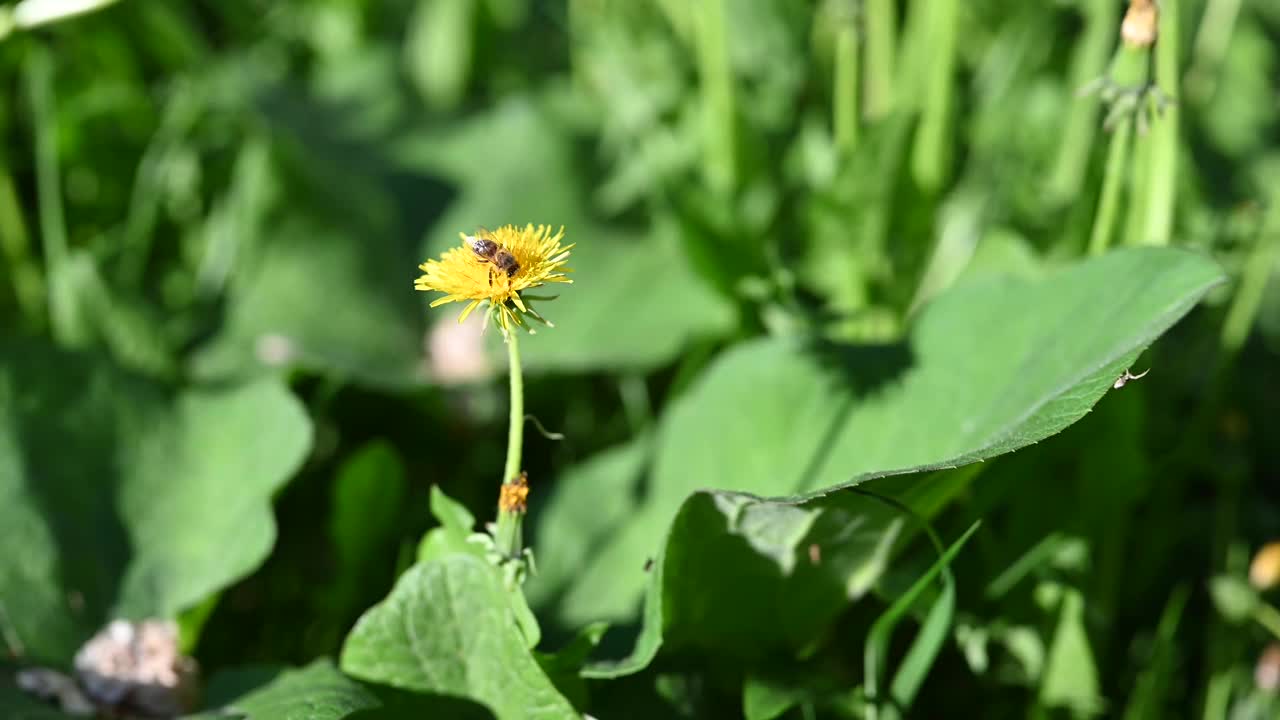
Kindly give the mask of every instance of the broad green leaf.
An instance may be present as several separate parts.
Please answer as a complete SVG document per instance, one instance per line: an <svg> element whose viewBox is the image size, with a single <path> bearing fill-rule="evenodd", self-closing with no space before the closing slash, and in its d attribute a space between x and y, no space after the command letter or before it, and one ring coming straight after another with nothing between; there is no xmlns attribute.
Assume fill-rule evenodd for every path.
<svg viewBox="0 0 1280 720"><path fill-rule="evenodd" d="M370 690L339 672L328 659L321 659L301 669L285 671L270 682L229 703L226 707L195 716L190 720L214 720L218 718L243 718L247 720L340 720L350 717L359 711L381 707L381 703Z"/></svg>
<svg viewBox="0 0 1280 720"><path fill-rule="evenodd" d="M344 645L340 664L345 672L362 679L408 690L470 698L489 707L498 718L558 719L579 717L569 702L559 693L526 646L525 640L498 574L482 560L466 554L454 554L414 566L402 576L387 599L370 610L358 621Z"/></svg>
<svg viewBox="0 0 1280 720"><path fill-rule="evenodd" d="M599 588L571 583L584 566L588 564L595 549L605 543L618 526L625 524L634 505L637 487L652 445L648 436L622 446L608 450L574 468L558 479L544 505L534 504L532 543L536 553L538 572L526 581L525 590L531 604L537 607L554 607L565 625L575 627L591 622L596 608L592 598Z"/></svg>
<svg viewBox="0 0 1280 720"><path fill-rule="evenodd" d="M268 554L276 533L269 500L298 467L310 445L310 424L298 401L277 381L176 389L152 383L111 366L99 358L58 352L32 343L0 347L0 546L23 549L0 560L0 620L30 658L66 664L78 646L112 617L172 616L253 569Z"/></svg>
<svg viewBox="0 0 1280 720"><path fill-rule="evenodd" d="M296 366L331 371L373 385L395 387L421 382L425 321L411 285L419 261L407 246L382 236L366 237L376 231L363 223L336 219L326 222L299 216L283 220L260 244L231 280L226 322L220 333L194 355L193 365L201 377L226 377L260 372L267 368Z"/></svg>
<svg viewBox="0 0 1280 720"><path fill-rule="evenodd" d="M696 650L734 662L757 663L781 656L801 657L812 653L823 633L851 600L864 596L886 567L892 548L901 535L904 518L900 509L861 492L836 493L799 503L772 501L740 493L701 491L691 496L674 519L664 550L651 567L641 632L632 653L622 660L594 662L583 673L590 677L614 677L635 672L646 666L662 646ZM975 473L970 467L946 472L898 478L898 501L918 513L928 514L964 488Z"/></svg>
<svg viewBox="0 0 1280 720"><path fill-rule="evenodd" d="M578 243L572 251L573 284L554 287L544 294L559 296L555 301L539 304L538 311L555 324L522 341L523 360L529 370L649 369L672 359L691 339L727 334L737 322L732 308L694 275L670 232L607 226L593 219L573 165L574 149L571 136L534 103L517 97L453 130L409 135L389 151L393 159L406 167L436 173L459 186L459 195L432 228L423 248L423 258L432 257L459 243L458 233L507 224L539 223L566 227L566 242ZM504 356L495 333L493 349L496 358ZM432 312L458 312L448 306Z"/></svg>
<svg viewBox="0 0 1280 720"><path fill-rule="evenodd" d="M403 465L394 448L383 439L365 444L343 463L339 470L332 489L329 535L334 550L335 562L333 581L323 594L327 606L342 614L363 609L360 599L376 573L371 572L370 559L392 552L399 538L397 532L407 490Z"/></svg>
<svg viewBox="0 0 1280 720"><path fill-rule="evenodd" d="M718 358L697 384L672 405L659 428L654 465L645 500L569 581L562 619L571 623L591 619L624 620L632 617L646 581L643 564L663 547L662 534L691 492L706 486L763 496L814 497L877 477L975 462L1049 437L1086 414L1142 350L1183 315L1222 277L1215 265L1198 255L1166 248L1120 251L1070 267L1038 281L1008 278L989 279L953 289L923 308L904 347L820 347L785 338L764 339L738 345ZM548 527L538 547L552 556L560 552L554 531Z"/></svg>

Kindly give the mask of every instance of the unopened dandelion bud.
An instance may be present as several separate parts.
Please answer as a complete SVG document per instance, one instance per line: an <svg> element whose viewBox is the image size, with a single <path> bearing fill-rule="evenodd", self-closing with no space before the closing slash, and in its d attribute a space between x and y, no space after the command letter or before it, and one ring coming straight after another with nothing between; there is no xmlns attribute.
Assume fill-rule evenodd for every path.
<svg viewBox="0 0 1280 720"><path fill-rule="evenodd" d="M1147 48L1154 44L1157 38L1158 22L1158 9L1154 0L1131 0L1129 7L1123 19L1121 30L1121 37L1126 46L1138 49Z"/></svg>
<svg viewBox="0 0 1280 720"><path fill-rule="evenodd" d="M1249 573L1250 583L1259 590L1268 590L1280 585L1280 541L1274 541L1262 547L1253 558Z"/></svg>

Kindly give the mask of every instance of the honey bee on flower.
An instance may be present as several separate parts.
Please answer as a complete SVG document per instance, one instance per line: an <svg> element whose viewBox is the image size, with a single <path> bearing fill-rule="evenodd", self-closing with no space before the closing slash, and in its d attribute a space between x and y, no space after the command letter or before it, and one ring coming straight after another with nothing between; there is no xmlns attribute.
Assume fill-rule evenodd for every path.
<svg viewBox="0 0 1280 720"><path fill-rule="evenodd" d="M480 305L487 304L487 319L492 318L506 337L512 327L521 327L533 331L528 322L529 318L551 326L531 305L532 297L520 294L549 283L572 283L567 274L572 270L566 266L572 245L562 245L564 228L553 234L549 226L527 224L523 229L509 224L494 231L480 230L471 236L460 232L461 244L444 252L440 258L429 260L419 267L425 273L414 281L416 290L445 293L431 303L431 307L459 301L469 302L458 319L463 320Z"/></svg>

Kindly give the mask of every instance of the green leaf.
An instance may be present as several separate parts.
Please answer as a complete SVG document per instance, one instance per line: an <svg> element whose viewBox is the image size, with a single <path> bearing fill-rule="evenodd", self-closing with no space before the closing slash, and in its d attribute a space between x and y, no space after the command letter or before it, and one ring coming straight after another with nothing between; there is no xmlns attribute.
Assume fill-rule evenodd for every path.
<svg viewBox="0 0 1280 720"><path fill-rule="evenodd" d="M276 532L269 500L300 465L310 445L311 427L301 404L278 382L172 389L121 371L98 358L65 353L32 344L0 346L0 499L0 546L24 549L0 559L0 618L29 658L66 664L79 645L111 618L171 617L250 571L267 556Z"/></svg>
<svg viewBox="0 0 1280 720"><path fill-rule="evenodd" d="M571 136L530 99L514 98L452 130L409 135L389 151L394 159L409 168L434 172L459 185L459 196L433 227L422 251L425 259L459 244L458 233L484 226L543 224L566 227L566 242L577 244L572 251L573 284L555 287L541 294L559 295L555 301L538 304L539 313L555 324L522 341L522 355L527 371L573 371L597 369L649 369L673 359L692 339L724 335L737 324L733 309L694 275L671 233L644 228L633 230L603 225L593 220L573 165L574 150ZM492 349L499 364L504 356L496 332ZM457 312L447 307L432 312Z"/></svg>
<svg viewBox="0 0 1280 720"><path fill-rule="evenodd" d="M465 506L449 497L437 486L433 485L431 489L430 505L433 516L441 523L440 527L434 528L427 532L420 543L418 551L418 561L422 562L443 557L453 553L467 553L481 558L484 554L482 546L467 541L469 536L475 532L475 518Z"/></svg>
<svg viewBox="0 0 1280 720"><path fill-rule="evenodd" d="M376 695L359 683L345 676L335 668L330 660L320 659L301 669L285 671L270 682L231 702L219 711L213 711L194 716L190 720L214 720L218 718L243 718L247 720L343 720L362 710L377 708L382 705Z"/></svg>
<svg viewBox="0 0 1280 720"><path fill-rule="evenodd" d="M892 702L884 708L886 717L897 718L900 710L908 710L948 634L955 604L955 583L949 569L949 564L980 526L975 522L965 533L940 555L937 561L900 596L892 604L873 624L866 640L864 651L864 688L871 701L879 702L879 676L882 668L886 667L890 640L895 628L936 577L942 576L943 588L923 622L922 627L893 677L888 694ZM930 535L937 543L936 536Z"/></svg>
<svg viewBox="0 0 1280 720"><path fill-rule="evenodd" d="M333 580L326 592L321 593L333 613L349 613L363 609L360 599L376 573L371 572L370 559L394 552L399 537L397 532L407 490L403 464L393 447L385 441L377 440L364 445L342 464L334 481L330 506L329 533L335 556Z"/></svg>
<svg viewBox="0 0 1280 720"><path fill-rule="evenodd" d="M1101 696L1097 668L1085 626L1084 598L1078 590L1067 588L1063 596L1057 628L1048 652L1039 694L1040 702L1049 707L1064 707L1083 714L1096 714L1103 710L1104 702Z"/></svg>
<svg viewBox="0 0 1280 720"><path fill-rule="evenodd" d="M288 217L275 228L231 279L226 321L220 333L199 349L191 361L199 377L218 378L264 372L272 368L299 366L314 370L331 371L371 385L394 388L421 382L425 320L411 284L419 261L406 244L359 239L377 230L355 220Z"/></svg>
<svg viewBox="0 0 1280 720"><path fill-rule="evenodd" d="M1183 315L1223 277L1215 265L1198 255L1171 249L1126 250L1078 264L1038 282L1012 278L992 279L952 289L925 308L912 329L909 345L898 347L823 347L781 337L740 344L719 357L692 388L671 405L658 432L654 465L645 499L568 581L564 621L631 619L647 580L642 565L664 547L663 534L677 514L698 511L685 501L696 488L709 487L799 502L881 477L969 463L1005 453L1055 434L1087 413L1142 350ZM776 514L766 525L773 533L781 522L795 531L801 518L794 507ZM550 526L539 539L539 551L553 556L564 552ZM590 507L590 502L556 498L567 506ZM877 484L889 489L903 481L887 477ZM684 543L673 529L664 546ZM560 517L555 527L571 526L574 518ZM596 492L580 485L565 492Z"/></svg>
<svg viewBox="0 0 1280 720"><path fill-rule="evenodd" d="M583 672L589 677L609 678L634 673L647 666L661 647L698 650L734 663L760 663L781 656L809 656L824 632L850 601L865 595L884 570L895 542L900 538L904 520L900 509L860 492L836 493L799 503L768 500L740 493L701 490L685 502L672 524L664 551L652 565L641 633L630 656L616 661L596 661ZM898 480L898 502L921 514L930 512L965 487L976 472L968 468L937 474L922 474Z"/></svg>
<svg viewBox="0 0 1280 720"><path fill-rule="evenodd" d="M593 552L608 540L617 527L626 523L634 506L636 490L652 446L651 439L647 435L625 445L608 450L572 469L555 482L550 496L541 510L530 516L533 520L532 546L536 548L538 572L526 581L525 592L532 606L555 610L564 624L569 627L580 626L594 620L597 607L594 598L608 587L573 582L583 567L591 563ZM609 579L602 575L597 579L607 583Z"/></svg>
<svg viewBox="0 0 1280 720"><path fill-rule="evenodd" d="M392 446L385 441L379 440L366 444L358 450L342 465L335 480L331 505L334 509L330 519L330 531L340 566L352 568L395 539L394 530L407 490L402 462Z"/></svg>
<svg viewBox="0 0 1280 720"><path fill-rule="evenodd" d="M414 566L401 577L389 597L362 616L346 640L341 659L342 670L356 677L398 688L471 698L489 707L500 720L507 718L554 719L578 717L572 706L558 691L527 648L509 599L494 568L470 555L456 554Z"/></svg>

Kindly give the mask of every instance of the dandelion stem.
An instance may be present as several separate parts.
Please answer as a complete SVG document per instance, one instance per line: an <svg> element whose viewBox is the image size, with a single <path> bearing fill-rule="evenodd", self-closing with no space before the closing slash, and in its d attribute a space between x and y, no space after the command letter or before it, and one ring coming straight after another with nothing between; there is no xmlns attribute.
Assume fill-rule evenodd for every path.
<svg viewBox="0 0 1280 720"><path fill-rule="evenodd" d="M868 0L865 4L865 80L864 111L867 118L873 119L885 116L893 109L894 95L894 62L896 38L896 9L892 0Z"/></svg>
<svg viewBox="0 0 1280 720"><path fill-rule="evenodd" d="M835 56L833 121L836 147L846 155L857 145L859 127L858 106L858 76L859 70L858 56L859 52L857 30L852 18L843 18L837 33Z"/></svg>
<svg viewBox="0 0 1280 720"><path fill-rule="evenodd" d="M1061 134L1062 140L1049 182L1047 194L1054 205L1064 205L1072 201L1079 192L1087 170L1089 155L1095 136L1100 100L1092 93L1085 97L1077 98L1072 104ZM1105 73L1109 54L1114 42L1117 19L1117 5L1111 0L1091 0L1085 7L1086 27L1085 34L1076 47L1071 68L1072 88L1081 88Z"/></svg>
<svg viewBox="0 0 1280 720"><path fill-rule="evenodd" d="M931 194L940 189L950 174L952 117L955 89L953 79L956 63L960 3L956 0L940 0L928 4L927 33L930 62L925 70L927 79L923 83L925 88L912 158L912 173L920 188Z"/></svg>
<svg viewBox="0 0 1280 720"><path fill-rule="evenodd" d="M1091 234L1089 249L1089 255L1099 255L1106 251L1112 235L1121 187L1123 182L1131 133L1132 119L1125 117L1117 124L1110 139L1104 178L1097 212Z"/></svg>
<svg viewBox="0 0 1280 720"><path fill-rule="evenodd" d="M1177 168L1179 115L1177 104L1171 104L1154 123L1149 138L1151 150L1147 177L1144 234L1130 238L1135 242L1152 245L1169 245L1173 230L1173 208L1176 189L1175 185ZM1179 36L1177 2L1161 3L1159 26L1159 40L1156 47L1155 79L1160 89L1168 96L1177 98L1179 93L1178 42Z"/></svg>
<svg viewBox="0 0 1280 720"><path fill-rule="evenodd" d="M1255 609L1253 616L1255 620L1277 638L1280 639L1280 612L1273 606L1262 601Z"/></svg>
<svg viewBox="0 0 1280 720"><path fill-rule="evenodd" d="M1245 343L1263 300L1268 279L1280 253L1280 208L1272 206L1254 247L1245 265L1238 289L1226 316L1222 330L1221 339L1222 346L1231 353L1238 351ZM1280 201L1280 193L1277 193L1276 201Z"/></svg>
<svg viewBox="0 0 1280 720"><path fill-rule="evenodd" d="M35 154L38 218L48 276L50 326L54 336L60 343L69 344L76 339L73 301L67 283L67 262L68 252L67 233L62 203L55 129L56 123L53 89L53 62L50 52L41 45L32 50L26 70L35 137Z"/></svg>
<svg viewBox="0 0 1280 720"><path fill-rule="evenodd" d="M511 482L520 472L523 438L524 414L522 369L517 333L513 331L507 334L506 343L509 359L510 394L509 431L507 452L501 484ZM522 550L522 513L506 510L500 504L495 537L499 548L507 557L516 558Z"/></svg>

